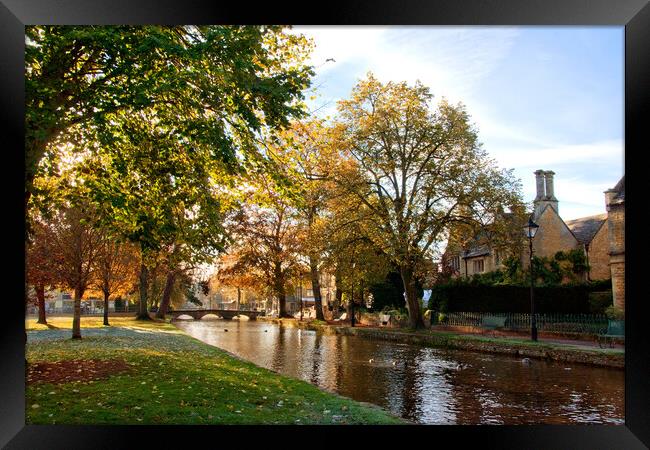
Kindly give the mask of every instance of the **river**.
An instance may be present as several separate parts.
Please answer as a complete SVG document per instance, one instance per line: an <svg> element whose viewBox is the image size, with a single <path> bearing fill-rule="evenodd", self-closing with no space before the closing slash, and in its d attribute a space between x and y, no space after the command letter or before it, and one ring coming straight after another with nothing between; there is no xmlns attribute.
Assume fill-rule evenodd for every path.
<svg viewBox="0 0 650 450"><path fill-rule="evenodd" d="M208 344L216 346L265 368L313 383L325 389L359 401L372 403L414 422L426 424L562 424L594 423L624 424L624 371L585 365L531 360L529 364L523 364L521 358L456 350L439 349L304 330L260 321L199 320L174 322L176 326L188 334Z"/></svg>

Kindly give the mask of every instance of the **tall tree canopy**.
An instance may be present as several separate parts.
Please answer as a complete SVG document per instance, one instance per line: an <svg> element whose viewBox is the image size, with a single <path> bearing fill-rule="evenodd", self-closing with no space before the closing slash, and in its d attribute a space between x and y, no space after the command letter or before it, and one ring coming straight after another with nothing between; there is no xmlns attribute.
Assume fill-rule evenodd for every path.
<svg viewBox="0 0 650 450"><path fill-rule="evenodd" d="M233 162L237 152L255 159L254 136L265 127L285 126L290 118L302 115L302 92L309 84L313 69L303 63L311 46L301 35L286 33L284 27L268 26L27 26L26 33L25 205L28 209L30 197L38 192L33 183L39 169L39 164L49 148L68 143L72 128L115 123L114 113L155 109L157 120L165 123L176 137L192 145L210 145L216 158Z"/></svg>
<svg viewBox="0 0 650 450"><path fill-rule="evenodd" d="M500 171L481 148L467 113L461 105L453 106L443 100L434 108L430 106L432 96L428 88L417 82L414 86L391 82L383 84L370 75L354 88L351 99L339 102L339 136L337 146L355 162L356 175L338 176L337 183L351 195L367 207L376 230L369 237L399 268L405 288L411 326L417 329L424 326L416 289L416 281L426 260L431 258L438 244L443 241L449 225L458 222L488 223L502 207L519 203L517 185L509 171Z"/></svg>

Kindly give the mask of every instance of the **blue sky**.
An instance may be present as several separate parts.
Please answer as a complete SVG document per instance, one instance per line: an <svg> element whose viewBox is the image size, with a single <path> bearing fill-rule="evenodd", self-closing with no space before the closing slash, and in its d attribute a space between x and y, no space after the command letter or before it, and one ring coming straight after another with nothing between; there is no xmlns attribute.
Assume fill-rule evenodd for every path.
<svg viewBox="0 0 650 450"><path fill-rule="evenodd" d="M616 184L624 172L624 27L414 27L297 27L293 30L312 38L316 46L311 59L317 74L313 84L315 99L309 101L309 107L321 116L334 116L336 109L336 101L349 96L353 86L371 70L381 81L406 81L412 84L417 78L430 88L435 100L445 97L452 102L462 102L476 125L484 148L503 168L515 168L515 175L522 180L524 199L530 202L535 195L535 169L555 171L555 194L559 201L559 214L566 220L605 212L603 192Z"/></svg>

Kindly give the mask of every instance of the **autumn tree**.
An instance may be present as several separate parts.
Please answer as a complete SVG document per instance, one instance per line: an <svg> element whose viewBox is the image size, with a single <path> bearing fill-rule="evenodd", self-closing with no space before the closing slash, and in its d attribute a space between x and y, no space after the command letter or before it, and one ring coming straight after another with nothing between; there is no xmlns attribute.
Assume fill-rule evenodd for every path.
<svg viewBox="0 0 650 450"><path fill-rule="evenodd" d="M242 295L241 294L242 290L252 290L258 292L272 292L267 283L267 278L264 273L259 267L247 265L247 252L240 248L229 253L222 255L217 262L217 268L211 278L213 286L217 288L229 287L235 289L237 293L237 303L238 309L241 302Z"/></svg>
<svg viewBox="0 0 650 450"><path fill-rule="evenodd" d="M322 298L320 284L320 270L323 262L322 257L326 243L320 232L320 223L326 213L327 201L332 194L331 185L328 174L339 155L332 148L329 136L330 129L321 120L312 119L293 122L290 128L279 134L279 139L273 147L274 154L282 161L283 175L292 183L293 193L289 198L297 213L299 230L301 235L302 252L306 257L315 304L316 316L317 320L324 320Z"/></svg>
<svg viewBox="0 0 650 450"><path fill-rule="evenodd" d="M93 281L95 267L100 252L103 239L102 232L92 226L93 213L86 207L80 206L68 206L62 208L51 220L49 224L51 231L51 244L55 253L60 256L56 261L55 271L63 286L74 291L74 308L72 330L72 339L81 339L80 324L80 312L81 300Z"/></svg>
<svg viewBox="0 0 650 450"><path fill-rule="evenodd" d="M38 323L47 325L45 306L46 289L57 286L59 280L57 276L57 269L61 264L61 254L56 251L53 241L52 229L45 220L38 219L33 222L33 233L26 249L26 279L28 284L33 288L38 308Z"/></svg>
<svg viewBox="0 0 650 450"><path fill-rule="evenodd" d="M341 306L345 297L349 318L356 305L361 306L365 304L371 286L385 278L390 267L390 260L384 252L376 246L370 236L376 232L367 207L355 197L348 194L344 191L333 189L330 194L325 211L314 231L323 243L322 259L324 268L335 274L336 284L336 296L334 310ZM330 176L340 176L341 172L335 175L336 170L329 172Z"/></svg>
<svg viewBox="0 0 650 450"><path fill-rule="evenodd" d="M229 249L229 253L237 256L232 271L241 273L248 268L257 272L279 303L279 312L281 317L288 317L286 310L286 302L287 290L294 275L300 268L300 259L301 245L297 213L287 198L269 178L260 178L254 186L250 185L249 200L228 222L227 228L231 236L232 243Z"/></svg>
<svg viewBox="0 0 650 450"><path fill-rule="evenodd" d="M136 248L131 244L127 242L123 242L106 233L101 239L98 248L97 256L95 260L95 274L92 287L102 293L104 302L103 315L103 325L109 326L108 314L109 304L109 299L115 295L123 295L131 291L136 283L138 267L137 263L139 258Z"/></svg>
<svg viewBox="0 0 650 450"><path fill-rule="evenodd" d="M432 108L430 90L417 81L414 86L391 82L383 84L370 75L354 88L350 99L339 102L339 134L337 144L356 165L356 176L339 177L336 183L363 203L372 214L376 232L369 236L399 269L404 285L411 328L422 328L424 324L417 295L416 282L422 265L432 257L450 225L459 221L490 222L499 207L520 202L511 172L499 170L478 143L477 133L470 123L468 115L462 105L454 106L443 100Z"/></svg>

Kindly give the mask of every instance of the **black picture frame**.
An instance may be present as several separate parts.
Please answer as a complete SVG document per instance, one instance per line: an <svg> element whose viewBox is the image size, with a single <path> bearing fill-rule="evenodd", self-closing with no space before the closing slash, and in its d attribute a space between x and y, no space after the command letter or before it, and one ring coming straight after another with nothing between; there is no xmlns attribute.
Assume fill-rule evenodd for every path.
<svg viewBox="0 0 650 450"><path fill-rule="evenodd" d="M138 436L145 438L146 446L164 448L206 441L222 444L226 435L261 445L270 443L312 445L323 434L322 444L346 442L352 435L362 440L364 445L379 445L391 437L406 445L438 445L448 439L453 445L473 443L490 448L543 448L634 449L650 447L649 347L645 310L640 259L648 238L642 235L644 176L643 152L648 148L646 117L650 106L648 91L650 84L650 6L647 0L472 0L333 2L282 6L273 1L253 5L242 2L221 3L204 1L146 0L0 0L0 88L2 95L0 122L4 128L1 147L5 158L9 157L2 179L9 234L5 235L10 251L5 253L6 275L10 290L3 303L0 384L0 445L10 448L132 448ZM233 429L224 433L223 427L175 426L160 427L146 426L25 426L24 283L24 179L19 168L24 168L23 137L24 111L24 26L31 24L119 24L234 23L243 24L266 23L360 25L610 25L625 26L625 122L626 222L627 246L625 409L625 425L535 426L446 426L392 427L388 430L375 427L256 427L255 434L247 430Z"/></svg>

